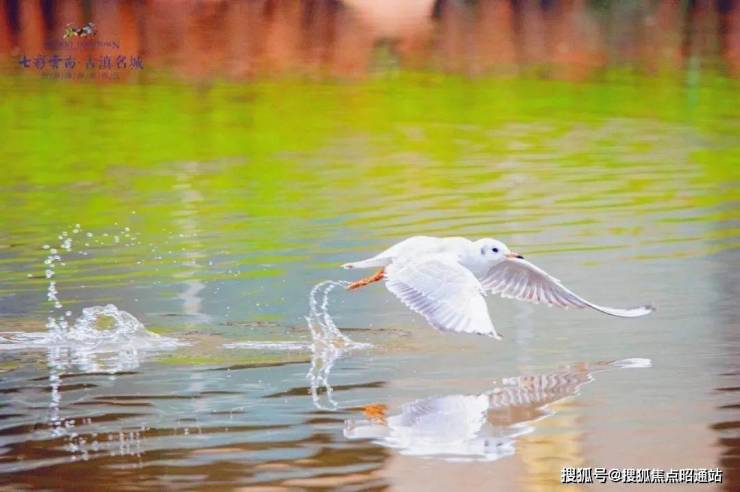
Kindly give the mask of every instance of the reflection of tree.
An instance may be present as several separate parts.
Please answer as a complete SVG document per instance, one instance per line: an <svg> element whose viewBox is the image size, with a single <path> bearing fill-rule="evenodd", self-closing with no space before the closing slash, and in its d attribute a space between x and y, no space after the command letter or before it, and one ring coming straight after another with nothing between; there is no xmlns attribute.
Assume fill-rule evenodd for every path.
<svg viewBox="0 0 740 492"><path fill-rule="evenodd" d="M726 34L723 41L722 51L732 75L736 76L740 76L740 1L735 1L730 8L729 12L723 16L723 28L722 32Z"/></svg>
<svg viewBox="0 0 740 492"><path fill-rule="evenodd" d="M437 66L445 70L470 74L521 71L535 66L562 78L581 79L606 66L629 64L653 71L685 67L689 58L702 60L702 65L722 57L732 72L738 73L738 11L740 2L592 2L573 0L554 2L495 0L464 1L452 0L416 0L400 3L388 0L321 0L313 1L275 0L186 2L173 9L169 1L157 0L143 4L132 2L91 2L87 13L77 0L50 1L30 0L21 2L0 2L0 53L42 53L47 42L60 40L64 25L94 19L102 39L116 39L124 52L143 55L153 67L170 68L186 77L203 78L216 75L238 78L287 73L315 76L332 75L351 77L364 75L371 67L378 46L391 46L391 55L403 67ZM99 56L99 49L93 48L82 54Z"/></svg>

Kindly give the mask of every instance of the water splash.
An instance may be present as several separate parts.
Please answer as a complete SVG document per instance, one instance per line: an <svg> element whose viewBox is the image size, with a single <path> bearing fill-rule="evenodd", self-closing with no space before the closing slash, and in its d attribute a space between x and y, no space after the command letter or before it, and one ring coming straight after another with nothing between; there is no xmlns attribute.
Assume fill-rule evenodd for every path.
<svg viewBox="0 0 740 492"><path fill-rule="evenodd" d="M348 351L372 348L372 344L355 342L345 335L338 329L329 312L329 294L337 287L348 287L350 282L327 280L316 284L312 289L309 296L309 314L306 318L313 340L311 347L312 353L311 366L307 375L310 385L310 389L313 402L317 409L334 410L339 406L333 398L333 391L328 379L337 359ZM322 403L320 393L323 387L328 404Z"/></svg>
<svg viewBox="0 0 740 492"><path fill-rule="evenodd" d="M229 349L267 350L280 351L306 351L311 350L311 344L304 342L296 342L286 341L284 342L277 341L273 342L237 342L224 344L223 347Z"/></svg>
<svg viewBox="0 0 740 492"><path fill-rule="evenodd" d="M62 311L64 306L61 301L56 279L57 275L57 268L66 266L62 252L68 255L73 253L73 244L79 239L80 248L78 254L82 256L88 256L87 248L94 246L110 246L111 234L104 232L97 237L93 232L85 232L78 222L71 228L71 232L63 231L57 236L59 243L56 248L47 243L43 247L48 253L44 261L44 277L49 280L46 294L47 300L51 305L50 314L47 324L48 329L55 330L55 334L62 335L70 326L69 319L72 315L71 311ZM132 232L129 227L124 227L119 231L112 233L113 244L117 245L128 246L141 243L136 234ZM113 224L118 227L118 223Z"/></svg>
<svg viewBox="0 0 740 492"><path fill-rule="evenodd" d="M317 409L332 410L337 409L338 405L333 398L333 391L329 381L329 375L337 359L349 351L372 348L372 344L355 342L341 332L336 325L329 312L329 294L337 287L346 288L351 283L344 281L326 280L315 285L311 290L309 296L309 313L306 319L312 338L310 343L299 341L255 341L239 342L224 344L224 348L231 349L266 350L311 350L311 366L306 376L309 382L313 402ZM321 398L322 388L327 402L323 403Z"/></svg>
<svg viewBox="0 0 740 492"><path fill-rule="evenodd" d="M306 319L312 335L314 342L319 341L339 346L354 343L345 335L340 332L330 315L328 310L329 302L329 293L337 287L348 287L351 283L344 281L340 281L326 280L319 283L312 288L309 295L309 314Z"/></svg>
<svg viewBox="0 0 740 492"><path fill-rule="evenodd" d="M174 349L185 344L177 340L161 336L146 330L143 324L131 314L110 304L103 306L94 306L83 309L82 314L65 330L51 330L46 333L19 333L0 344L0 349L47 349L49 376L50 401L47 420L51 437L64 439L66 449L74 454L81 449L81 457L85 459L84 439L79 437L75 429L75 419L64 416L62 410L63 389L62 374L76 370L86 373L107 373L112 375L137 369L145 355Z"/></svg>
<svg viewBox="0 0 740 492"><path fill-rule="evenodd" d="M63 265L61 256L59 254L57 249L53 248L48 245L44 245L44 249L48 249L49 253L44 262L45 266L45 277L50 280L47 289L47 300L52 304L55 309L61 309L63 306L59 300L56 285L56 281L54 280L56 263L59 263ZM71 249L71 239L69 243L63 243Z"/></svg>
<svg viewBox="0 0 740 492"><path fill-rule="evenodd" d="M123 345L163 347L180 344L177 340L161 336L146 330L144 326L139 320L129 313L118 309L114 304L108 304L104 306L94 306L82 309L82 314L65 332L61 333L57 330L52 330L59 344L87 345L100 349L120 350Z"/></svg>
<svg viewBox="0 0 740 492"><path fill-rule="evenodd" d="M139 365L142 354L173 350L187 344L179 340L159 335L147 330L136 317L112 304L102 306L94 306L83 309L82 314L72 324L51 318L47 332L12 332L0 333L0 351L35 350L49 350L49 366L60 371L76 368L84 372L108 372L112 373L135 369Z"/></svg>
<svg viewBox="0 0 740 492"><path fill-rule="evenodd" d="M57 269L66 265L60 251L72 253L74 240L79 237L84 247L78 252L85 257L88 253L85 249L92 243L102 246L108 239L96 239L92 232L83 233L80 224L76 224L70 233L65 231L58 235L60 243L56 248L47 244L42 247L49 252L44 260L45 276L49 281L47 289L47 300L51 303L50 314L46 324L47 332L10 332L0 333L0 351L17 350L48 350L50 368L61 371L76 367L85 372L116 372L138 368L141 352L152 352L173 349L186 344L175 339L158 335L147 330L136 317L112 304L84 308L80 316L72 321L72 311L64 311L56 281ZM117 244L129 245L137 242L136 235L127 226L113 236L113 241ZM101 238L109 238L109 233L102 233Z"/></svg>

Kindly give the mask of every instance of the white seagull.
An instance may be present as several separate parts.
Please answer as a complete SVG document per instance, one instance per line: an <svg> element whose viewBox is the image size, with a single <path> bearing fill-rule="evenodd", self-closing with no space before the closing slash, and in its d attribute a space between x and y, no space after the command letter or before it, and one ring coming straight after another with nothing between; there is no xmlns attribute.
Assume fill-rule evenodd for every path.
<svg viewBox="0 0 740 492"><path fill-rule="evenodd" d="M503 242L488 238L472 241L462 237L441 238L425 236L414 236L398 243L377 255L367 259L342 265L344 269L365 268L381 268L376 274L352 283L347 289L353 290L384 279L388 290L400 299L407 307L423 316L437 330L486 335L501 339L492 324L483 295L489 293L498 294L502 297L569 308L590 308L613 316L630 318L644 316L656 310L649 305L625 309L605 307L594 304L579 296L564 286L561 282L508 248Z"/></svg>

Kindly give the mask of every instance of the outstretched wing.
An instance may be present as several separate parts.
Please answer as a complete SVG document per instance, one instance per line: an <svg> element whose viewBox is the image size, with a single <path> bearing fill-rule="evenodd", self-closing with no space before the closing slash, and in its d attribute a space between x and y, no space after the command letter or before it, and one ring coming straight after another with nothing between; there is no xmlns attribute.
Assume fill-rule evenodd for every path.
<svg viewBox="0 0 740 492"><path fill-rule="evenodd" d="M385 268L386 287L409 308L425 317L430 324L439 330L486 335L500 339L490 319L480 283L471 272L462 266L451 255L437 254L410 258L399 258Z"/></svg>
<svg viewBox="0 0 740 492"><path fill-rule="evenodd" d="M480 281L484 290L506 297L536 303L541 303L566 308L591 308L610 315L621 317L637 317L646 315L654 311L654 307L648 305L625 309L605 307L594 304L577 295L566 287L556 278L551 276L533 264L523 259L508 259L492 267Z"/></svg>

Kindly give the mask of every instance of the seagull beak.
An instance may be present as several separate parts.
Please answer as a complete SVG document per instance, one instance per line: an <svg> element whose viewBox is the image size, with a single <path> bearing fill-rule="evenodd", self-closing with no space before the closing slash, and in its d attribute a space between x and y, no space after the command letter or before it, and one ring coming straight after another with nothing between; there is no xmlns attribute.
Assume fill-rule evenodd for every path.
<svg viewBox="0 0 740 492"><path fill-rule="evenodd" d="M523 256L519 254L514 252L510 252L510 253L505 254L505 257L509 259L524 259L524 257Z"/></svg>

